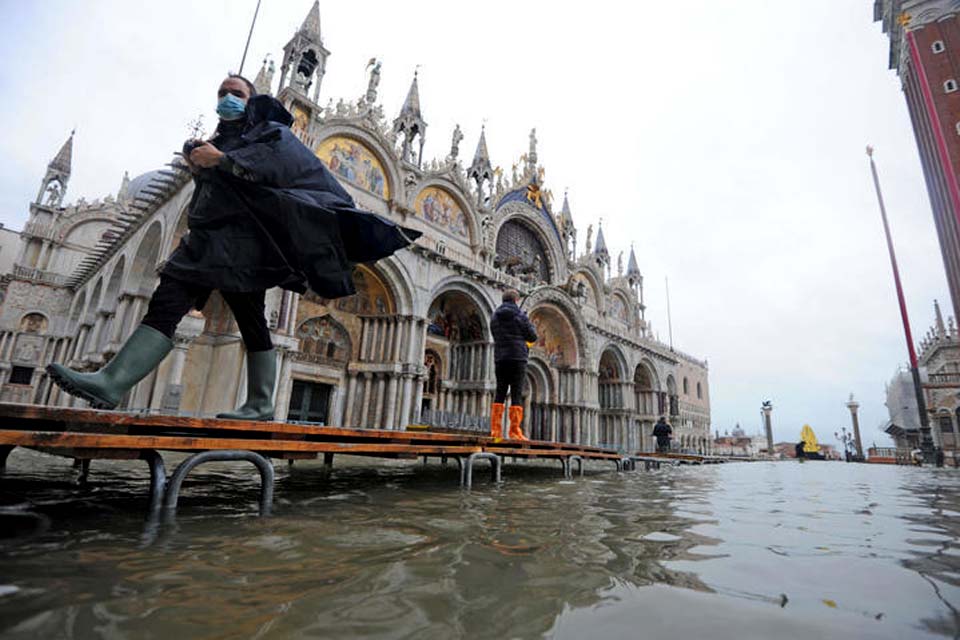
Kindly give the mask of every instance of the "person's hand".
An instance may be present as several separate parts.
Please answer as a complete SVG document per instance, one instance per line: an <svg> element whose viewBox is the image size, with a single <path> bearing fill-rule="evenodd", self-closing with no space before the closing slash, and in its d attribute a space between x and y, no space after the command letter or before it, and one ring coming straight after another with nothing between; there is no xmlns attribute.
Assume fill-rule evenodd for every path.
<svg viewBox="0 0 960 640"><path fill-rule="evenodd" d="M211 168L216 167L225 154L208 142L195 148L190 154L188 162L202 168Z"/></svg>

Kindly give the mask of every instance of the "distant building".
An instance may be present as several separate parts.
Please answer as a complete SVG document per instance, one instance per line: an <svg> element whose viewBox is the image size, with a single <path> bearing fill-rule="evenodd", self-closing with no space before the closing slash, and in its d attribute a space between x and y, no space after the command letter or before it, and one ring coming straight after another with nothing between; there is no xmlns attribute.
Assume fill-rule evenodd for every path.
<svg viewBox="0 0 960 640"><path fill-rule="evenodd" d="M934 446L943 448L947 463L956 466L958 461L958 442L957 431L960 427L960 343L953 317L945 325L939 305L935 303L935 323L921 341L919 359L922 375L923 388Z"/></svg>
<svg viewBox="0 0 960 640"><path fill-rule="evenodd" d="M712 453L718 455L757 457L762 453L766 453L766 439L763 434L748 436L738 423L732 431L722 436L717 432L712 445Z"/></svg>
<svg viewBox="0 0 960 640"><path fill-rule="evenodd" d="M960 5L954 0L874 0L874 21L880 21L890 40L889 67L896 70L901 80L920 154L956 318L960 316L960 196L960 70Z"/></svg>

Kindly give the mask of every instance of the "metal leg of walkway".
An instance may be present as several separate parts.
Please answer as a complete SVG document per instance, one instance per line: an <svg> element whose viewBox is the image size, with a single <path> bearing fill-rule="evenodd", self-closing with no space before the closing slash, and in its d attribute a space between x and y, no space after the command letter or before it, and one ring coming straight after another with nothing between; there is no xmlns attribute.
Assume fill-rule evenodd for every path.
<svg viewBox="0 0 960 640"><path fill-rule="evenodd" d="M206 451L192 455L180 464L171 477L166 489L163 501L163 509L170 512L175 512L182 483L192 469L203 463L217 461L248 461L254 464L260 473L261 479L260 516L269 516L272 504L274 487L274 471L271 462L261 455L252 451L234 450L223 450L221 451Z"/></svg>
<svg viewBox="0 0 960 640"><path fill-rule="evenodd" d="M12 451L15 447L13 446L8 446L0 446L0 475L2 475L6 468L6 463L9 456Z"/></svg>
<svg viewBox="0 0 960 640"><path fill-rule="evenodd" d="M461 485L469 490L472 488L472 481L473 465L476 460L484 459L491 461L492 473L492 480L496 483L501 482L501 458L495 454L487 452L476 452L469 455L463 464L461 474Z"/></svg>
<svg viewBox="0 0 960 640"><path fill-rule="evenodd" d="M567 457L566 477L571 480L573 476L573 462L577 462L579 474L582 478L584 474L584 461L582 457L576 455L572 455Z"/></svg>
<svg viewBox="0 0 960 640"><path fill-rule="evenodd" d="M159 512L162 507L166 483L166 470L164 462L162 458L158 452L154 450L145 450L140 452L140 459L145 461L149 464L151 481L150 490L150 497L149 510L150 514L155 514Z"/></svg>

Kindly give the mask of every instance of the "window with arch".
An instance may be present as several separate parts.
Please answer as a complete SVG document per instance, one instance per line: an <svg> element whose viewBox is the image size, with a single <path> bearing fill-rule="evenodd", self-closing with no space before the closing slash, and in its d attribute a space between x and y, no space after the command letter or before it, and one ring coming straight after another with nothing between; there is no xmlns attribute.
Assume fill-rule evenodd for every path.
<svg viewBox="0 0 960 640"><path fill-rule="evenodd" d="M338 322L326 316L307 319L297 331L297 337L301 339L300 352L323 360L341 363L349 361L351 354L351 344L349 334Z"/></svg>
<svg viewBox="0 0 960 640"><path fill-rule="evenodd" d="M956 92L958 88L957 81L953 79L946 80L943 85L946 93Z"/></svg>
<svg viewBox="0 0 960 640"><path fill-rule="evenodd" d="M516 220L509 220L502 225L497 236L496 249L496 262L497 266L512 275L537 281L549 282L549 267L545 247L536 233L526 225Z"/></svg>
<svg viewBox="0 0 960 640"><path fill-rule="evenodd" d="M43 314L37 313L29 313L22 318L20 324L20 331L26 333L44 333L48 326L48 320Z"/></svg>
<svg viewBox="0 0 960 640"><path fill-rule="evenodd" d="M934 54L944 53L945 49L945 43L941 40L937 40L932 43L931 48Z"/></svg>
<svg viewBox="0 0 960 640"><path fill-rule="evenodd" d="M687 377L684 377L682 381L683 390L683 394L685 395L689 395L689 382Z"/></svg>
<svg viewBox="0 0 960 640"><path fill-rule="evenodd" d="M698 399L702 399L702 386L700 382L698 382L696 386L696 390L697 396Z"/></svg>
<svg viewBox="0 0 960 640"><path fill-rule="evenodd" d="M951 415L947 414L939 416L939 426L942 433L953 433L954 431L953 420Z"/></svg>

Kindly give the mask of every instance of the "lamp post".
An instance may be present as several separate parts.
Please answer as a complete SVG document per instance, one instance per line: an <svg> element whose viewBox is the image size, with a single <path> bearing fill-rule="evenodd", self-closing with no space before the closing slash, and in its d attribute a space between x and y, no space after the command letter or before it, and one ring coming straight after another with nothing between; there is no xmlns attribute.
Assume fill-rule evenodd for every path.
<svg viewBox="0 0 960 640"><path fill-rule="evenodd" d="M863 458L863 451L858 418L858 413L859 403L855 400L852 392L846 405L850 412L851 416L854 442L857 457L862 460Z"/></svg>
<svg viewBox="0 0 960 640"><path fill-rule="evenodd" d="M766 435L768 455L773 456L774 452L771 417L772 409L773 409L771 401L768 400L763 402L761 407L764 418L765 435Z"/></svg>

